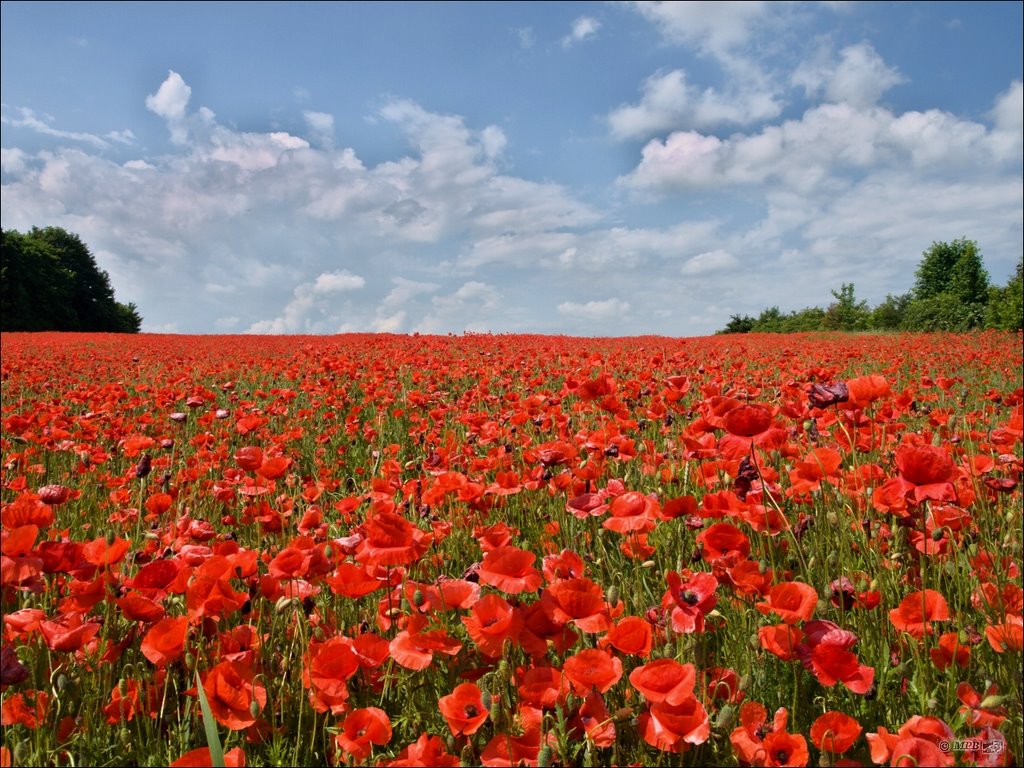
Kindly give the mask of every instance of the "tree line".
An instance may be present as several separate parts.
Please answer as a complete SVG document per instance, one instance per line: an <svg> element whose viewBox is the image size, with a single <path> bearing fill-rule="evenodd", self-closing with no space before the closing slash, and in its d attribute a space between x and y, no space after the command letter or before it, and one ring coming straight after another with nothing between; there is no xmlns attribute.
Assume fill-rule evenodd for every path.
<svg viewBox="0 0 1024 768"><path fill-rule="evenodd" d="M77 235L56 227L36 228L24 234L14 230L0 230L0 331L69 331L135 333L140 331L142 319L135 304L116 302L107 272L99 268L91 252Z"/></svg>
<svg viewBox="0 0 1024 768"><path fill-rule="evenodd" d="M924 253L915 274L915 283L909 292L899 295L888 294L883 302L872 308L867 302L856 298L854 283L844 283L839 290L831 290L834 301L826 308L815 307L784 313L776 306L763 310L758 317L733 315L719 334L756 332L784 333L808 331L950 331L959 332L979 329L1024 330L1024 286L1022 282L1024 263L1020 260L1005 286L992 286L976 242L962 238L951 242L934 242Z"/></svg>

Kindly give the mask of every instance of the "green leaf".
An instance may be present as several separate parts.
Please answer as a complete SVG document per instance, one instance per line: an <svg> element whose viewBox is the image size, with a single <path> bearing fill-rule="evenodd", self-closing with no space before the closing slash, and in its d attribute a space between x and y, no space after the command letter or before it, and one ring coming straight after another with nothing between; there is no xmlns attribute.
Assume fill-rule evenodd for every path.
<svg viewBox="0 0 1024 768"><path fill-rule="evenodd" d="M202 712L205 735L210 752L212 768L225 768L225 763L223 749L217 730L216 722L212 714L199 674L198 669L195 673L196 686Z"/></svg>

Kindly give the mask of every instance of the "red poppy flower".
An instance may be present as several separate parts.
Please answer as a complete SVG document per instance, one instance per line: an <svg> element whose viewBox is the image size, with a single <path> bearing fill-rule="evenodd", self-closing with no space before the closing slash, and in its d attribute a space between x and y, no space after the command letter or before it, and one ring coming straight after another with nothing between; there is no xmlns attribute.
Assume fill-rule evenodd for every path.
<svg viewBox="0 0 1024 768"><path fill-rule="evenodd" d="M429 543L425 532L417 528L402 516L385 510L381 510L370 515L364 525L366 532L366 539L359 544L355 556L359 562L375 565L403 565L413 562L423 555Z"/></svg>
<svg viewBox="0 0 1024 768"><path fill-rule="evenodd" d="M671 609L671 618L673 630L681 634L704 632L705 617L717 604L716 590L719 582L712 574L704 572L682 574L672 571L666 577L669 588L663 597L662 608Z"/></svg>
<svg viewBox="0 0 1024 768"><path fill-rule="evenodd" d="M482 693L479 687L473 683L464 683L455 687L451 694L441 697L438 702L439 709L446 720L453 735L472 735L481 727L488 717L488 711L482 700Z"/></svg>
<svg viewBox="0 0 1024 768"><path fill-rule="evenodd" d="M863 729L859 722L854 718L842 712L836 711L830 711L818 717L811 726L810 733L812 742L822 753L842 754L849 750L853 745Z"/></svg>
<svg viewBox="0 0 1024 768"><path fill-rule="evenodd" d="M542 570L545 578L549 583L562 579L583 577L585 570L585 564L583 558L573 550L564 549L556 555L546 555L542 561Z"/></svg>
<svg viewBox="0 0 1024 768"><path fill-rule="evenodd" d="M607 632L600 640L600 646L604 648L610 645L622 654L638 656L644 658L650 654L653 643L653 631L651 623L643 618L635 616L627 616L622 619Z"/></svg>
<svg viewBox="0 0 1024 768"><path fill-rule="evenodd" d="M416 741L403 749L394 760L387 762L386 766L393 766L433 768L457 768L460 764L459 758L448 753L441 738L437 736L422 734Z"/></svg>
<svg viewBox="0 0 1024 768"><path fill-rule="evenodd" d="M903 496L909 496L916 503L929 499L940 501L951 501L956 499L953 483L957 475L957 469L952 459L946 451L939 447L928 445L911 445L903 444L896 449L895 462L901 476Z"/></svg>
<svg viewBox="0 0 1024 768"><path fill-rule="evenodd" d="M160 620L165 614L165 609L163 605L147 597L136 591L130 591L125 596L114 601L121 610L122 614L129 620L150 623Z"/></svg>
<svg viewBox="0 0 1024 768"><path fill-rule="evenodd" d="M757 702L747 702L740 707L740 725L730 734L730 741L740 762L755 766L803 766L807 764L809 757L805 739L799 734L789 734L786 730L788 714L783 707L776 711L770 731L765 732L767 713L763 705Z"/></svg>
<svg viewBox="0 0 1024 768"><path fill-rule="evenodd" d="M537 559L535 554L510 545L506 545L488 552L484 557L479 570L480 581L509 594L516 594L529 591L535 591L543 582L542 574L531 564Z"/></svg>
<svg viewBox="0 0 1024 768"><path fill-rule="evenodd" d="M745 534L730 523L716 523L705 529L697 536L697 541L701 548L702 556L704 560L713 564L719 564L725 567L730 567L747 558L750 552L750 545L749 540Z"/></svg>
<svg viewBox="0 0 1024 768"><path fill-rule="evenodd" d="M256 446L246 446L236 450L234 454L235 463L242 469L246 471L255 471L260 468L263 462L263 450Z"/></svg>
<svg viewBox="0 0 1024 768"><path fill-rule="evenodd" d="M629 681L647 700L656 703L663 701L675 706L693 695L696 678L696 670L692 664L682 664L671 658L658 659L636 668L629 674Z"/></svg>
<svg viewBox="0 0 1024 768"><path fill-rule="evenodd" d="M841 681L853 693L864 694L869 690L874 678L874 669L860 664L857 656L849 649L858 641L854 633L839 629L833 629L821 634L809 631L806 643L798 647L797 651L805 665L823 685L831 686Z"/></svg>
<svg viewBox="0 0 1024 768"><path fill-rule="evenodd" d="M947 746L955 737L953 731L941 719L914 715L895 734L891 734L883 727L879 727L876 733L865 733L869 746L872 762L908 768L922 765L948 767L956 764L956 756ZM940 747L940 742L945 742L946 750Z"/></svg>
<svg viewBox="0 0 1024 768"><path fill-rule="evenodd" d="M550 585L543 590L540 602L544 611L553 622L560 625L571 622L583 632L592 633L607 631L611 624L609 612L601 587L586 577L563 580Z"/></svg>
<svg viewBox="0 0 1024 768"><path fill-rule="evenodd" d="M784 430L773 427L773 416L771 408L760 404L742 404L731 409L724 416L722 423L727 433L719 441L719 450L724 457L730 459L739 459L749 454L753 446L769 449L776 448L785 442L786 434Z"/></svg>
<svg viewBox="0 0 1024 768"><path fill-rule="evenodd" d="M950 620L949 609L945 599L938 591L927 589L910 594L902 600L898 608L889 611L890 621L897 630L906 632L919 639L932 631L931 622Z"/></svg>
<svg viewBox="0 0 1024 768"><path fill-rule="evenodd" d="M343 637L335 637L321 643L314 643L307 653L303 670L303 683L310 691L310 701L316 712L325 712L329 710L333 714L340 714L346 710L349 693L346 681L354 675L360 667L359 660L353 649L351 639Z"/></svg>
<svg viewBox="0 0 1024 768"><path fill-rule="evenodd" d="M544 709L553 709L559 703L564 701L568 693L566 682L562 672L554 667L546 666L532 666L524 672L518 671L516 676L519 681L517 688L521 701L531 706Z"/></svg>
<svg viewBox="0 0 1024 768"><path fill-rule="evenodd" d="M170 764L171 768L210 768L213 764L209 747L203 747L189 751ZM236 747L223 753L225 767L230 768L244 768L246 764L244 750L240 747Z"/></svg>
<svg viewBox="0 0 1024 768"><path fill-rule="evenodd" d="M1024 646L1024 619L1020 616L1009 615L1004 622L985 627L985 635L992 649L997 653L1004 653L1008 651L1021 651Z"/></svg>
<svg viewBox="0 0 1024 768"><path fill-rule="evenodd" d="M522 613L497 594L492 593L485 596L472 606L470 615L461 617L468 633L483 654L492 658L501 656L505 640L516 643L525 623Z"/></svg>
<svg viewBox="0 0 1024 768"><path fill-rule="evenodd" d="M0 726L22 725L31 730L36 729L41 722L45 720L49 707L49 694L42 690L35 691L29 690L5 696L0 711Z"/></svg>
<svg viewBox="0 0 1024 768"><path fill-rule="evenodd" d="M771 653L784 661L790 661L798 658L796 650L797 646L804 639L804 633L795 626L783 623L759 628L758 637L761 648Z"/></svg>
<svg viewBox="0 0 1024 768"><path fill-rule="evenodd" d="M448 635L444 630L438 629L424 632L412 632L405 630L399 632L389 645L391 654L396 663L408 669L419 671L427 668L433 663L433 654L438 652L453 656L459 653L462 648L462 644Z"/></svg>
<svg viewBox="0 0 1024 768"><path fill-rule="evenodd" d="M194 620L207 616L222 617L241 608L248 599L248 594L236 591L229 581L234 573L234 563L227 557L220 555L208 557L195 571L193 578L186 591L186 603L190 617Z"/></svg>
<svg viewBox="0 0 1024 768"><path fill-rule="evenodd" d="M691 695L674 704L664 701L651 704L647 711L640 716L638 726L648 744L664 751L679 753L690 746L704 743L710 737L710 722L707 712L697 698Z"/></svg>
<svg viewBox="0 0 1024 768"><path fill-rule="evenodd" d="M158 667L163 667L179 658L184 651L184 645L188 629L188 617L167 617L160 620L150 628L142 639L140 649L143 655L152 663Z"/></svg>
<svg viewBox="0 0 1024 768"><path fill-rule="evenodd" d="M354 763L364 763L372 752L373 745L381 746L390 742L392 735L392 726L387 713L376 707L352 710L345 718L341 731L336 735L335 743Z"/></svg>
<svg viewBox="0 0 1024 768"><path fill-rule="evenodd" d="M80 613L62 614L54 621L44 620L39 623L40 630L48 647L54 651L77 651L97 634L102 626L97 622L84 622Z"/></svg>
<svg viewBox="0 0 1024 768"><path fill-rule="evenodd" d="M258 713L266 705L267 695L265 687L256 681L252 668L247 664L226 660L221 662L202 676L204 690L213 716L222 725L231 730L242 730L254 724L258 718Z"/></svg>
<svg viewBox="0 0 1024 768"><path fill-rule="evenodd" d="M970 656L970 646L960 643L958 632L946 632L939 637L937 647L931 648L929 652L934 665L941 671L954 664L960 667L965 667L969 664Z"/></svg>
<svg viewBox="0 0 1024 768"><path fill-rule="evenodd" d="M793 624L811 619L816 608L818 597L815 589L806 583L793 581L774 585L770 588L767 601L756 604L757 610L766 615L774 613L780 617L784 623Z"/></svg>
<svg viewBox="0 0 1024 768"><path fill-rule="evenodd" d="M98 567L106 567L117 563L125 557L130 547L130 542L116 536L109 544L105 536L96 539L84 545L82 553L85 560Z"/></svg>
<svg viewBox="0 0 1024 768"><path fill-rule="evenodd" d="M522 649L534 658L544 658L549 652L549 643L556 653L563 654L577 643L579 635L570 624L559 623L551 618L540 601L536 601L528 606L520 609L525 621L519 640Z"/></svg>
<svg viewBox="0 0 1024 768"><path fill-rule="evenodd" d="M646 495L636 491L629 491L614 498L609 506L610 516L601 524L605 528L623 534L634 532L647 532L654 529L656 520L660 513L660 507L657 502Z"/></svg>
<svg viewBox="0 0 1024 768"><path fill-rule="evenodd" d="M878 374L871 374L851 379L846 382L849 399L851 403L859 407L863 407L872 402L891 395L891 389L886 379Z"/></svg>
<svg viewBox="0 0 1024 768"><path fill-rule="evenodd" d="M997 696L998 688L997 684L992 684L986 689L984 698L968 682L960 682L956 690L957 696L964 705L959 709L960 713L972 727L985 728L997 728L1007 719L1008 715L1006 707L1002 705L1002 698Z"/></svg>
<svg viewBox="0 0 1024 768"><path fill-rule="evenodd" d="M131 721L141 709L138 685L136 681L130 679L125 682L123 695L121 689L121 684L115 685L111 693L111 699L102 709L108 723L112 725L122 721Z"/></svg>
<svg viewBox="0 0 1024 768"><path fill-rule="evenodd" d="M622 661L603 650L595 649L587 649L565 659L562 669L563 673L573 686L575 693L581 697L585 697L595 688L602 693L606 692L621 679L623 672Z"/></svg>

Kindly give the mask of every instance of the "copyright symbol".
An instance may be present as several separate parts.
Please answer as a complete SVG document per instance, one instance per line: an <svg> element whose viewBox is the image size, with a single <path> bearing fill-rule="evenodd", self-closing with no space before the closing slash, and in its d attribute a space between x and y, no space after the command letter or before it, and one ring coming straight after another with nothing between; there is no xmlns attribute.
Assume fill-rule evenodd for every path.
<svg viewBox="0 0 1024 768"><path fill-rule="evenodd" d="M938 742L938 746L942 752L948 753L949 751L950 744L948 740L941 740Z"/></svg>

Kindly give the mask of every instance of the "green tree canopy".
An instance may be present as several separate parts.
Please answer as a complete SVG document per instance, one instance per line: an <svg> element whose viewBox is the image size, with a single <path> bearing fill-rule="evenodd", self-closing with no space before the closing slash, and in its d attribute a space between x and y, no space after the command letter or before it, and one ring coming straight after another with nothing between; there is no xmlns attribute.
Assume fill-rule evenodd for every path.
<svg viewBox="0 0 1024 768"><path fill-rule="evenodd" d="M0 232L0 329L7 331L80 331L136 333L140 330L142 320L135 305L116 303L108 274L98 267L92 254L78 236L55 226L42 229L34 228L26 235L13 230Z"/></svg>

